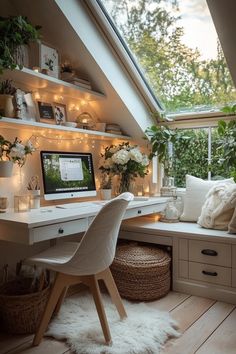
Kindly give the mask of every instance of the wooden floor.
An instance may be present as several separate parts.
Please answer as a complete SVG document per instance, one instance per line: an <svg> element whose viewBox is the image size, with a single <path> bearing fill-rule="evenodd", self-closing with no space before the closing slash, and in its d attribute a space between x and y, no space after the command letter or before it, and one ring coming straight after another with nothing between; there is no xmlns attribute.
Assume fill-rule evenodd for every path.
<svg viewBox="0 0 236 354"><path fill-rule="evenodd" d="M195 296L191 296L175 292L170 292L167 296L162 299L148 304L151 308L169 311L174 319L179 323L179 329L181 336L177 339L167 342L165 347L161 354L236 354L236 306L229 304ZM13 336L0 334L0 354L59 354L67 353L68 354L73 354L65 343L46 337L38 347L31 347L32 336Z"/></svg>

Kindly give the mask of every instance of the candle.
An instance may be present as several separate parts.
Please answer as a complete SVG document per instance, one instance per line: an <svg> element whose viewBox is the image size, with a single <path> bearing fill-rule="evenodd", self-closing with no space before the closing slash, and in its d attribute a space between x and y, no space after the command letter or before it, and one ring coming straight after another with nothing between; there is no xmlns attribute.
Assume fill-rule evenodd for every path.
<svg viewBox="0 0 236 354"><path fill-rule="evenodd" d="M38 73L40 73L40 67L35 67L37 66L33 67L33 71L34 71Z"/></svg>
<svg viewBox="0 0 236 354"><path fill-rule="evenodd" d="M30 196L28 195L18 195L14 196L14 211L17 212L25 212L30 210Z"/></svg>

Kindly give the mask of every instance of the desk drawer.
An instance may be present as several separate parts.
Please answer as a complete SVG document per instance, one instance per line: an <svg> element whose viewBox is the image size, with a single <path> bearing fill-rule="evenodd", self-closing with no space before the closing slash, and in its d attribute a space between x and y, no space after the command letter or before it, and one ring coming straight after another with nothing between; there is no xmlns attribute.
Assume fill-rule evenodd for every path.
<svg viewBox="0 0 236 354"><path fill-rule="evenodd" d="M82 218L84 219L80 219L66 222L58 223L40 227L37 227L33 229L33 242L37 242L41 241L74 234L81 232L86 231L88 226L88 222L87 218Z"/></svg>
<svg viewBox="0 0 236 354"><path fill-rule="evenodd" d="M140 216L151 214L159 212L163 210L166 204L160 203L160 204L137 207L132 209L127 209L125 213L125 215L123 219L127 219L135 217Z"/></svg>
<svg viewBox="0 0 236 354"><path fill-rule="evenodd" d="M219 243L202 241L193 240L189 240L189 260L197 262L218 265L227 267L231 267L231 245Z"/></svg>
<svg viewBox="0 0 236 354"><path fill-rule="evenodd" d="M231 286L231 269L229 268L206 264L197 263L193 262L189 262L189 279L190 279L207 282L208 283L212 283L221 285L226 286Z"/></svg>

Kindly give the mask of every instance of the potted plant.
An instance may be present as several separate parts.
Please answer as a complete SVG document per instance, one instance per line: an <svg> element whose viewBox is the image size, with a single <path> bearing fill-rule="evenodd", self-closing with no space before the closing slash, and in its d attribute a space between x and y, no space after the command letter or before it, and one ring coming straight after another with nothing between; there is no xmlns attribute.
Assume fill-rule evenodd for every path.
<svg viewBox="0 0 236 354"><path fill-rule="evenodd" d="M15 115L13 103L13 95L15 94L16 90L16 89L12 84L12 80L4 80L0 85L0 113L2 116L9 117L14 117Z"/></svg>
<svg viewBox="0 0 236 354"><path fill-rule="evenodd" d="M101 198L105 200L107 200L111 199L112 183L110 175L106 173L102 173L101 178L100 188L101 192Z"/></svg>
<svg viewBox="0 0 236 354"><path fill-rule="evenodd" d="M11 142L3 137L4 136L0 135L0 177L10 177L12 173L13 164L15 163L20 167L21 167L25 164L26 160L28 154L32 154L35 150L35 149L30 141L30 139L25 145L16 137L13 142Z"/></svg>
<svg viewBox="0 0 236 354"><path fill-rule="evenodd" d="M126 192L130 190L131 184L137 176L143 178L148 174L148 170L149 160L147 155L142 153L137 145L132 146L127 142L123 142L118 145L112 145L105 148L104 154L101 154L102 158L102 162L100 167L99 167L102 172L112 176L116 175L120 177L119 193Z"/></svg>
<svg viewBox="0 0 236 354"><path fill-rule="evenodd" d="M176 141L180 139L189 139L189 137L180 135L178 129L170 129L166 124L162 124L158 125L154 125L150 127L145 130L146 136L150 138L150 143L152 144L152 148L151 152L149 156L150 159L157 155L159 163L163 163L164 174L163 183L163 187L170 187L174 186L174 179L172 175L173 171L172 172L173 166L172 167L173 157L173 146Z"/></svg>
<svg viewBox="0 0 236 354"><path fill-rule="evenodd" d="M234 119L227 122L223 120L218 121L218 133L220 138L218 144L218 148L222 153L222 157L219 162L222 164L226 171L229 171L231 175L236 183L236 142L235 144L236 138L236 120ZM236 105L231 106L227 106L222 109L222 111L228 114L236 114Z"/></svg>
<svg viewBox="0 0 236 354"><path fill-rule="evenodd" d="M9 17L0 17L0 39L1 37L0 46L0 75L4 69L8 69L12 70L19 66L21 70L23 66L24 48L31 42L37 41L40 37L39 32L40 26L34 26L30 23L26 17L22 16L13 16Z"/></svg>

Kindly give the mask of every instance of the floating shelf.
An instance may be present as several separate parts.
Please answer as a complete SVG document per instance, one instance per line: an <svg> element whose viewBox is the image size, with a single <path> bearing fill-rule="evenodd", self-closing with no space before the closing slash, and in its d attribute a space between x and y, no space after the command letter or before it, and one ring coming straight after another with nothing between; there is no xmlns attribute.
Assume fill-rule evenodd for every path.
<svg viewBox="0 0 236 354"><path fill-rule="evenodd" d="M8 118L4 117L0 119L0 126L1 128L12 129L19 129L22 127L23 129L30 130L32 133L42 130L46 129L50 131L57 131L69 133L74 133L85 134L89 136L98 138L103 139L121 139L131 140L133 139L129 136L113 134L98 131L88 130L76 128L67 127L59 125L55 125L27 120L18 119L14 118Z"/></svg>
<svg viewBox="0 0 236 354"><path fill-rule="evenodd" d="M101 93L78 86L72 84L58 79L41 73L38 73L32 70L27 68L23 68L22 70L16 69L11 71L9 70L4 71L2 78L5 79L10 79L15 82L25 84L33 90L45 90L51 93L56 94L60 94L71 98L78 99L83 99L87 101L95 101L105 99L105 95Z"/></svg>

